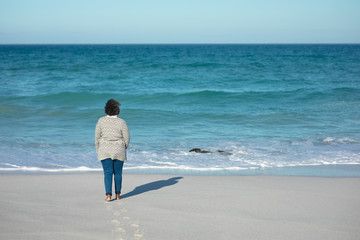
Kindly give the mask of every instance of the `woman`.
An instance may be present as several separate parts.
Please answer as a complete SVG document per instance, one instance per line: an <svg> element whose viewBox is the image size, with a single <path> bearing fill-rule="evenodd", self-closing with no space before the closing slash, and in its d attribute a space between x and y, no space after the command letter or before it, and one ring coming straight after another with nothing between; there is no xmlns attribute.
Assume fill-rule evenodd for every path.
<svg viewBox="0 0 360 240"><path fill-rule="evenodd" d="M95 135L95 141L96 151L98 155L98 160L101 161L103 167L104 175L105 192L107 197L105 201L109 202L111 200L112 192L112 177L114 177L116 200L120 199L122 180L122 172L124 161L127 161L126 150L128 147L130 139L128 128L126 123L123 119L116 117L120 112L120 103L113 99L107 101L105 108L105 112L108 116L101 117L96 124Z"/></svg>

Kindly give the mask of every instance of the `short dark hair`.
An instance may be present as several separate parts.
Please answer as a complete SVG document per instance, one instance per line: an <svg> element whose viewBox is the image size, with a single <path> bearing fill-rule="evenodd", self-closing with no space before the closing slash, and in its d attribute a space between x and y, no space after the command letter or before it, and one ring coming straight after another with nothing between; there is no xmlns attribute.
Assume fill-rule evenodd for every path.
<svg viewBox="0 0 360 240"><path fill-rule="evenodd" d="M107 101L105 108L105 112L106 114L111 116L116 115L118 115L120 112L119 106L121 105L118 101L114 99L111 99Z"/></svg>

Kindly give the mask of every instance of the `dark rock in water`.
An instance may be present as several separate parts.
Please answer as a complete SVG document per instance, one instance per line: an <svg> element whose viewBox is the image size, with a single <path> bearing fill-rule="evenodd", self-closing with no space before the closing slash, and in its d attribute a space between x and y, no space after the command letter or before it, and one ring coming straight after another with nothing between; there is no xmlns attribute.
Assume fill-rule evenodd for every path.
<svg viewBox="0 0 360 240"><path fill-rule="evenodd" d="M204 151L198 148L194 148L189 151L189 152L204 153L212 153L209 151Z"/></svg>
<svg viewBox="0 0 360 240"><path fill-rule="evenodd" d="M215 152L210 151L202 150L198 148L194 148L192 149L188 152L203 153L216 153L222 155L230 155L232 154L221 150L218 150Z"/></svg>

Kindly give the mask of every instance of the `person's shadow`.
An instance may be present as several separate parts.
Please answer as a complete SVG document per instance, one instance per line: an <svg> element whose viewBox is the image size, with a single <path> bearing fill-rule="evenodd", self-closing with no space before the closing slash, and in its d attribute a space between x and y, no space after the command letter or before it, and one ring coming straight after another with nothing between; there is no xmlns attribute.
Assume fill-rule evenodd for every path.
<svg viewBox="0 0 360 240"><path fill-rule="evenodd" d="M184 177L174 177L167 180L161 180L145 184L137 187L133 190L121 196L122 199L130 197L141 194L147 192L156 190L160 189L164 187L170 186L175 184L178 183L179 180L183 178Z"/></svg>

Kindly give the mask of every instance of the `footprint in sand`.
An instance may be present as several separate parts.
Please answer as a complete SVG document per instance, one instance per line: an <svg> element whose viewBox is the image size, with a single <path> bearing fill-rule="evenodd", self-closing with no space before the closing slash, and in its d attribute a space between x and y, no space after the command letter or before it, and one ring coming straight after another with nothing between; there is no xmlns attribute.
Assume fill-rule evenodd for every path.
<svg viewBox="0 0 360 240"><path fill-rule="evenodd" d="M112 220L111 222L116 225L120 225L120 221L116 219Z"/></svg>
<svg viewBox="0 0 360 240"><path fill-rule="evenodd" d="M137 222L133 223L129 226L137 228L139 227L139 223Z"/></svg>
<svg viewBox="0 0 360 240"><path fill-rule="evenodd" d="M126 233L126 232L123 228L119 227L118 227L116 228L115 228L114 232Z"/></svg>
<svg viewBox="0 0 360 240"><path fill-rule="evenodd" d="M136 230L138 231L135 231L134 235L134 239L141 239L144 235L140 230Z"/></svg>
<svg viewBox="0 0 360 240"><path fill-rule="evenodd" d="M126 215L127 211L124 207L120 208L115 207L111 206L107 206L106 209L113 212L112 213L114 218L111 222L114 227L113 228L112 233L114 236L116 240L125 240L129 239L140 240L144 239L144 234L140 229L140 225L139 221L132 221L130 217ZM118 207L122 205L122 203L117 203Z"/></svg>

